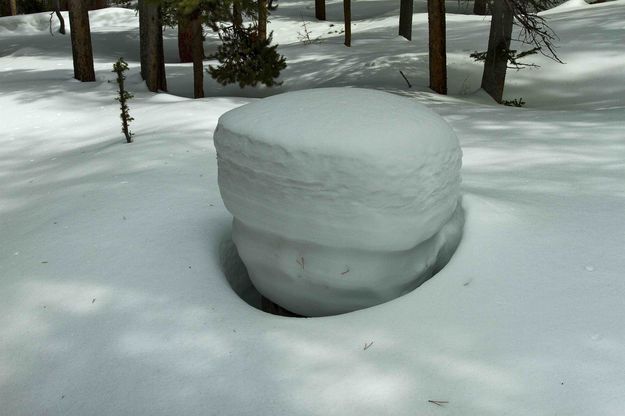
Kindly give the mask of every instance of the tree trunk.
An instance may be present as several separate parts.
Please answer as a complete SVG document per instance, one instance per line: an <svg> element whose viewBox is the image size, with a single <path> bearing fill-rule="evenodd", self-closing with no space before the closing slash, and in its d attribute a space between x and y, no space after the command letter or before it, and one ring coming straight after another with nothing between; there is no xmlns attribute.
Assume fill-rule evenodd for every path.
<svg viewBox="0 0 625 416"><path fill-rule="evenodd" d="M138 0L139 22L140 44L140 58L141 76L143 80L147 80L147 21L146 0Z"/></svg>
<svg viewBox="0 0 625 416"><path fill-rule="evenodd" d="M429 62L430 88L440 94L447 94L446 46L445 13L445 0L428 0L429 47Z"/></svg>
<svg viewBox="0 0 625 416"><path fill-rule="evenodd" d="M167 91L164 61L162 26L161 8L158 3L146 2L144 6L146 15L146 84L149 90L153 92L162 91Z"/></svg>
<svg viewBox="0 0 625 416"><path fill-rule="evenodd" d="M232 17L232 22L234 27L237 28L241 28L243 20L240 2L238 0L234 0L233 2L232 9L233 16Z"/></svg>
<svg viewBox="0 0 625 416"><path fill-rule="evenodd" d="M64 34L66 34L65 26L65 22L62 14L60 11L60 1L58 0L54 0L54 10L56 15L59 20L60 25L59 32L59 33Z"/></svg>
<svg viewBox="0 0 625 416"><path fill-rule="evenodd" d="M475 0L474 5L473 13L477 15L485 15L489 14L489 9L488 5L489 1L487 0Z"/></svg>
<svg viewBox="0 0 625 416"><path fill-rule="evenodd" d="M325 0L315 0L315 15L318 20L322 20L325 21L326 19L326 13Z"/></svg>
<svg viewBox="0 0 625 416"><path fill-rule="evenodd" d="M508 53L511 39L513 24L513 14L506 0L495 0L493 5L488 47L481 86L496 102L501 103L503 95L508 59Z"/></svg>
<svg viewBox="0 0 625 416"><path fill-rule="evenodd" d="M81 82L88 82L95 81L95 77L90 29L88 12L88 8L85 0L69 0L69 17L71 32L71 40L73 61L74 73L74 77Z"/></svg>
<svg viewBox="0 0 625 416"><path fill-rule="evenodd" d="M194 37L193 26L190 17L186 16L180 16L178 19L178 49L180 62L184 63L193 62L193 35Z"/></svg>
<svg viewBox="0 0 625 416"><path fill-rule="evenodd" d="M258 37L264 41L267 37L267 23L268 13L267 4L267 0L258 0Z"/></svg>
<svg viewBox="0 0 625 416"><path fill-rule="evenodd" d="M9 12L11 16L13 16L17 15L17 4L16 0L8 0L9 4Z"/></svg>
<svg viewBox="0 0 625 416"><path fill-rule="evenodd" d="M203 81L204 74L203 61L204 57L203 38L203 34L201 16L200 12L196 11L192 16L190 23L192 30L192 47L193 63L194 85L194 98L204 98Z"/></svg>
<svg viewBox="0 0 625 416"><path fill-rule="evenodd" d="M94 2L93 9L102 9L108 7L107 0L95 0Z"/></svg>
<svg viewBox="0 0 625 416"><path fill-rule="evenodd" d="M413 6L414 0L401 0L400 3L399 31L399 35L405 37L407 40L411 40L412 36L412 28L413 10Z"/></svg>
<svg viewBox="0 0 625 416"><path fill-rule="evenodd" d="M345 46L350 47L351 45L351 0L343 0L344 15L345 31L345 43L344 41Z"/></svg>

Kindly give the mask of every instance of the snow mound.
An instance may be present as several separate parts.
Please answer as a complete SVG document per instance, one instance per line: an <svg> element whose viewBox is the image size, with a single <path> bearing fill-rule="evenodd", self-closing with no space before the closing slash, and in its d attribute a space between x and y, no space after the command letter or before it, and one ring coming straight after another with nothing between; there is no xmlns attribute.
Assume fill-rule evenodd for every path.
<svg viewBox="0 0 625 416"><path fill-rule="evenodd" d="M293 92L272 97L240 107L221 116L214 137L219 167L219 186L225 205L234 216L233 239L256 287L262 294L291 311L309 316L341 313L381 303L413 289L431 274L439 260L439 252L446 244L457 244L460 232L442 229L447 225L457 231L462 225L459 203L460 170L462 153L453 130L441 117L414 101L388 93L363 89L331 88Z"/></svg>
<svg viewBox="0 0 625 416"><path fill-rule="evenodd" d="M33 14L12 16L0 17L0 35L25 35L38 34L42 32L46 32L50 30L50 18L49 13L37 13ZM56 17L52 21L52 27L53 31L58 29L58 23ZM64 16L67 20L67 15Z"/></svg>

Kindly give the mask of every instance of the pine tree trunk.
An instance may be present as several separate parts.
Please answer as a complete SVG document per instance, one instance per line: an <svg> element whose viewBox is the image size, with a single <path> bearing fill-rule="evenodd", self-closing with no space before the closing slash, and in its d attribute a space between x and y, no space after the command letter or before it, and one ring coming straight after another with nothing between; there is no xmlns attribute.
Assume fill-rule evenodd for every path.
<svg viewBox="0 0 625 416"><path fill-rule="evenodd" d="M61 12L60 11L60 1L58 0L54 0L54 10L60 24L59 33L64 34L66 34L65 25L65 21L63 16Z"/></svg>
<svg viewBox="0 0 625 416"><path fill-rule="evenodd" d="M267 37L267 21L268 13L267 4L267 0L258 0L258 37L264 41Z"/></svg>
<svg viewBox="0 0 625 416"><path fill-rule="evenodd" d="M167 91L165 73L163 44L162 27L161 8L158 3L146 2L144 5L146 18L146 84L149 90L153 92L162 91Z"/></svg>
<svg viewBox="0 0 625 416"><path fill-rule="evenodd" d="M147 21L146 0L138 0L139 22L140 44L140 58L141 76L143 80L147 80Z"/></svg>
<svg viewBox="0 0 625 416"><path fill-rule="evenodd" d="M107 1L105 0L95 0L93 9L102 9L108 7Z"/></svg>
<svg viewBox="0 0 625 416"><path fill-rule="evenodd" d="M9 4L9 12L11 16L13 16L17 15L17 4L16 0L8 0Z"/></svg>
<svg viewBox="0 0 625 416"><path fill-rule="evenodd" d="M447 94L446 46L445 0L428 0L429 47L429 62L430 88L440 94Z"/></svg>
<svg viewBox="0 0 625 416"><path fill-rule="evenodd" d="M508 59L508 53L511 39L513 24L513 13L506 0L495 0L493 4L490 30L488 48L486 56L481 87L498 103L502 102Z"/></svg>
<svg viewBox="0 0 625 416"><path fill-rule="evenodd" d="M74 72L74 76L78 81L87 82L95 81L95 77L90 29L88 11L86 0L69 0L69 17L71 32L71 40Z"/></svg>
<svg viewBox="0 0 625 416"><path fill-rule="evenodd" d="M344 42L345 46L350 47L351 45L351 0L343 0L344 15L345 33L345 40Z"/></svg>
<svg viewBox="0 0 625 416"><path fill-rule="evenodd" d="M232 10L233 15L232 17L232 21L235 28L241 28L243 20L242 15L241 6L239 0L235 0L233 1Z"/></svg>
<svg viewBox="0 0 625 416"><path fill-rule="evenodd" d="M326 13L325 0L315 0L315 15L318 20L322 20L325 21L326 19Z"/></svg>
<svg viewBox="0 0 625 416"><path fill-rule="evenodd" d="M402 36L408 40L411 40L412 36L412 28L413 10L413 6L414 0L401 0L400 3L399 29L399 35Z"/></svg>
<svg viewBox="0 0 625 416"><path fill-rule="evenodd" d="M489 14L488 7L489 0L475 0L474 5L473 13L477 15L485 15Z"/></svg>
<svg viewBox="0 0 625 416"><path fill-rule="evenodd" d="M204 73L203 62L204 56L202 23L199 11L196 11L192 16L191 20L192 34L193 32L192 43L193 66L194 82L194 98L204 98L203 81Z"/></svg>
<svg viewBox="0 0 625 416"><path fill-rule="evenodd" d="M189 17L187 16L180 16L178 19L178 49L180 62L184 63L193 62L193 53L192 49L193 39L194 34L193 31L193 26Z"/></svg>

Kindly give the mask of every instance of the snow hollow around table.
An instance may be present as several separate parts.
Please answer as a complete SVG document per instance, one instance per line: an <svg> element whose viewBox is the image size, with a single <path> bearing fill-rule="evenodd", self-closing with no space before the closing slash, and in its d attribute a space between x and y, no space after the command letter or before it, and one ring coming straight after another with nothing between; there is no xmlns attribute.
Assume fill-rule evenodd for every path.
<svg viewBox="0 0 625 416"><path fill-rule="evenodd" d="M220 117L214 138L218 158L219 186L226 207L234 216L233 239L256 287L264 296L290 311L305 316L323 316L348 312L379 304L407 293L420 285L448 261L461 236L463 217L459 201L461 153L457 137L447 122L425 106L407 98L381 91L350 88L326 88L291 92L270 97L232 110Z"/></svg>
<svg viewBox="0 0 625 416"><path fill-rule="evenodd" d="M472 4L447 1L449 96L436 95L427 89L427 21L425 1L415 2L413 42L397 37L398 1L353 1L353 47L343 47L341 35L327 33L342 27L342 2L327 2L328 22L314 22L314 4L282 0L268 25L288 63L279 89L222 87L206 77L206 99L181 98L192 94L192 65L177 63L175 30L166 30L165 45L170 94L149 94L139 77L138 21L133 10L107 9L90 12L97 83L74 82L69 37L47 32L48 14L0 18L0 359L0 414L13 416L50 415L56 416L285 415L552 416L623 416L625 392L625 278L625 0L592 5L579 4L542 14L560 37L558 51L564 66L537 55L531 59L542 67L508 74L505 99L523 98L525 109L497 106L479 90L481 67L467 55L486 48L490 18L465 14ZM217 159L212 137L218 118L228 110L281 91L340 86L375 88L400 94L428 106L452 126L463 150L462 185L465 224L462 242L445 268L415 291L382 305L330 318L292 319L266 314L248 305L233 290L223 271L219 248L231 237L232 215L223 207L217 184ZM126 86L136 97L129 103L136 143L123 143L112 63L121 55L131 64ZM302 15L320 41L308 46L296 40ZM207 55L214 52L219 41L210 33L205 43ZM398 70L414 85L409 89Z"/></svg>

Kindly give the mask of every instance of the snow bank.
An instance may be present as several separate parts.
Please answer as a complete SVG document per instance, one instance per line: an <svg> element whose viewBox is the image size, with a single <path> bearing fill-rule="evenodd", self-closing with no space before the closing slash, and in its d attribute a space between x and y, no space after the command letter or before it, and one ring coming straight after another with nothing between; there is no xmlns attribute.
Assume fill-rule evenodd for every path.
<svg viewBox="0 0 625 416"><path fill-rule="evenodd" d="M461 154L457 138L445 121L422 105L396 95L365 89L331 88L295 92L276 96L232 110L221 117L214 137L219 159L219 185L226 207L234 216L233 239L254 283L261 293L290 310L308 316L335 314L378 304L412 290L431 274L443 245L457 243L441 237L449 235L459 236L459 232L441 231L445 224L453 230L461 228L461 215L457 211L459 197Z"/></svg>

